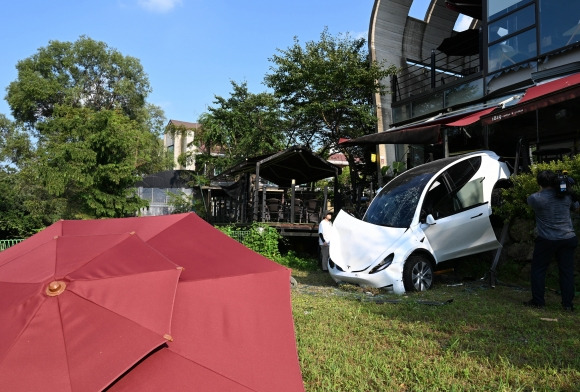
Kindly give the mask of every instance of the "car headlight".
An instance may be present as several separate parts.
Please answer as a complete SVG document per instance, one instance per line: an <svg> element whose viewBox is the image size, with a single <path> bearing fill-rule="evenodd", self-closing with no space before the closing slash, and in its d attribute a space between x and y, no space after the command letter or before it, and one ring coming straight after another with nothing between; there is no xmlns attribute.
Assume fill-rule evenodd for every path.
<svg viewBox="0 0 580 392"><path fill-rule="evenodd" d="M394 254L392 253L386 257L369 272L369 274L373 274L381 271L385 269L389 266L390 266L394 258Z"/></svg>

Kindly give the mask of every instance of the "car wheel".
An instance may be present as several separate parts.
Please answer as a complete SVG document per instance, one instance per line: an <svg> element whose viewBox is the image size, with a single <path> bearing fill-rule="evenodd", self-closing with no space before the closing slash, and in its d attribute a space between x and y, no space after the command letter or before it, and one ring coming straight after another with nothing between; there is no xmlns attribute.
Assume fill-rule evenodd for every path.
<svg viewBox="0 0 580 392"><path fill-rule="evenodd" d="M426 291L432 287L434 278L433 269L431 262L423 256L419 255L411 255L405 263L403 271L403 281L406 291Z"/></svg>
<svg viewBox="0 0 580 392"><path fill-rule="evenodd" d="M298 285L298 283L295 278L291 276L290 279L290 288L292 289L297 287Z"/></svg>

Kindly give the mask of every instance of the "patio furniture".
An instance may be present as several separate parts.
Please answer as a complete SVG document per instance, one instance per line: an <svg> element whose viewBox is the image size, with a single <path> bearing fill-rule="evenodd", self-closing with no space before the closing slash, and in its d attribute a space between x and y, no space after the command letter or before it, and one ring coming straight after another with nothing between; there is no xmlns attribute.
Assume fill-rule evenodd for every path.
<svg viewBox="0 0 580 392"><path fill-rule="evenodd" d="M316 199L310 199L306 201L305 206L305 222L308 223L317 223L319 222L321 218L320 213L320 202Z"/></svg>

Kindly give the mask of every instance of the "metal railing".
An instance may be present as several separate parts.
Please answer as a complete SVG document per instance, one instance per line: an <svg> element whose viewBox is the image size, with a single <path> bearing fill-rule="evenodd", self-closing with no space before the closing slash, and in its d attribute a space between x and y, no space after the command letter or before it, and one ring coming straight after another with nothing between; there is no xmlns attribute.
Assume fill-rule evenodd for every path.
<svg viewBox="0 0 580 392"><path fill-rule="evenodd" d="M480 72L482 68L481 59L480 55L464 56L449 56L439 51L433 50L430 57L422 60L415 61L407 58L406 66L400 74L394 77L392 87L393 101L395 102L415 96L432 92L433 90L446 84L449 84Z"/></svg>
<svg viewBox="0 0 580 392"><path fill-rule="evenodd" d="M228 234L229 236L234 239L241 243L243 243L244 238L248 235L249 235L251 231L247 230L236 230L229 233Z"/></svg>
<svg viewBox="0 0 580 392"><path fill-rule="evenodd" d="M9 239L7 240L0 240L0 251L2 251L24 240L22 239Z"/></svg>

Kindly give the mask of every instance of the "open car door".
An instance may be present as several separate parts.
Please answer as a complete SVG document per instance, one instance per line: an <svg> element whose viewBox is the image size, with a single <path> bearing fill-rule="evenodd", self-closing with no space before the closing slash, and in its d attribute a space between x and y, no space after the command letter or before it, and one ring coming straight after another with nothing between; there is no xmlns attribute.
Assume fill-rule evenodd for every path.
<svg viewBox="0 0 580 392"><path fill-rule="evenodd" d="M470 159L459 162L441 174L431 185L425 196L422 208L422 213L425 218L422 221L422 228L432 249L437 262L494 249L501 246L492 227L490 219L491 211L490 200L485 200L484 189L485 177L473 178L481 164L479 156ZM486 181L495 181L490 178Z"/></svg>

